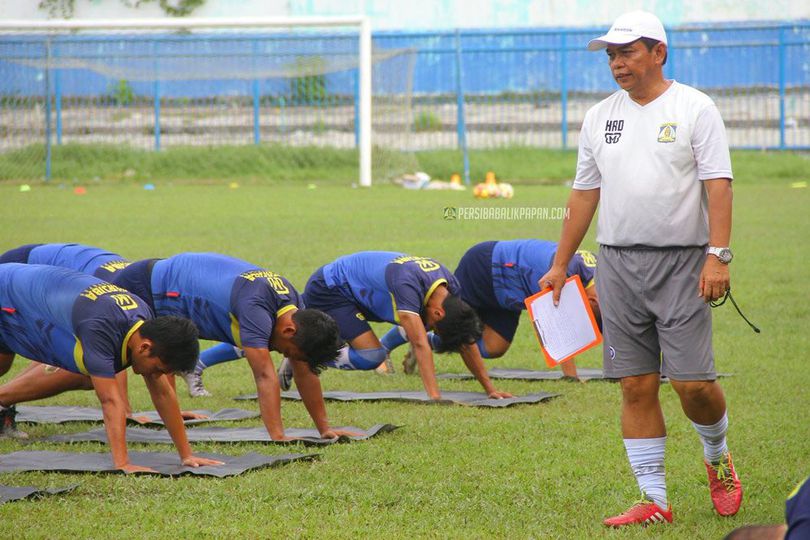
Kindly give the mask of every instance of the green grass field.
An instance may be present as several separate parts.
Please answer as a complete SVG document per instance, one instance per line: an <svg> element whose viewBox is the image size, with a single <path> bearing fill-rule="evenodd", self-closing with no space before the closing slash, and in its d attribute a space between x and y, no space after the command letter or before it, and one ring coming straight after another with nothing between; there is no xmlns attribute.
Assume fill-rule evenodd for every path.
<svg viewBox="0 0 810 540"><path fill-rule="evenodd" d="M756 336L729 305L713 311L717 370L735 374L721 381L729 404L731 448L746 491L742 511L732 519L715 516L710 502L699 440L670 387L662 387L662 401L668 425L667 480L676 523L645 530L604 531L600 519L622 510L639 495L626 458L619 429L620 391L611 383L499 382L496 386L517 394L549 390L563 395L546 404L496 410L386 403L327 404L332 425L394 423L404 428L372 440L320 449L251 445L195 445L197 450L225 453L319 451L319 461L263 470L228 479L138 477L46 474L6 474L0 480L7 485L60 486L79 481L82 485L70 495L0 505L3 538L488 538L720 538L741 524L781 522L786 494L810 472L810 402L808 268L810 189L792 188L791 183L809 179L810 161L799 155L735 154L735 200L732 283L736 301L763 332ZM253 184L230 190L225 179L220 186L157 182L157 189L147 192L136 182L88 184L87 195L75 195L70 188L36 184L30 192L20 192L18 185L0 184L4 210L0 252L25 243L73 241L107 248L134 259L191 251L216 251L240 257L283 273L300 289L313 269L341 254L368 249L388 249L435 257L453 269L466 248L481 240L530 237L558 239L559 220L479 221L443 220L445 206L563 206L570 188L560 185L519 185L511 201L475 201L468 192L410 192L389 185L357 190L323 181L313 190L299 183ZM204 381L215 397L190 400L179 382L184 408L257 407L232 401L232 396L256 390L246 362L240 361L207 370ZM397 375L329 371L322 375L324 390L421 390L420 378L401 374L402 348L394 359ZM489 367L541 368L541 355L525 318L506 357L488 362ZM104 451L96 444L59 445L0 441L2 454L22 449ZM284 402L283 413L287 427L312 426L302 404ZM48 400L48 404L98 405L92 392L76 392ZM25 426L32 437L83 430L91 426ZM133 379L130 397L136 409L152 409L142 382ZM464 371L458 356L438 357L437 371ZM481 390L475 381L440 381L442 390ZM578 364L598 368L601 351L589 351ZM171 447L131 446L135 449L171 451ZM595 249L592 231L584 244ZM256 419L232 425L261 425ZM540 179L560 176L539 171ZM18 359L14 374L27 363ZM574 165L571 154L559 158ZM549 170L564 170L556 161Z"/></svg>

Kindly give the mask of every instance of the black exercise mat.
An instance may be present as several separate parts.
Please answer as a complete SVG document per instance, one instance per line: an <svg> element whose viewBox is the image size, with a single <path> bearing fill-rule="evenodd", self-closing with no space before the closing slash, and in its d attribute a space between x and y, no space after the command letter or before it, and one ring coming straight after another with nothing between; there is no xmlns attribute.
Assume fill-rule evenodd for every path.
<svg viewBox="0 0 810 540"><path fill-rule="evenodd" d="M491 379L514 380L561 380L565 378L564 374L560 370L553 371L522 369L493 368L488 371L488 374ZM585 381L595 379L604 380L604 375L601 369L579 368L577 370L579 379ZM436 375L437 379L468 380L474 379L474 376L469 373L444 373Z"/></svg>
<svg viewBox="0 0 810 540"><path fill-rule="evenodd" d="M424 391L375 392L367 393L358 393L343 391L332 391L323 393L324 400L341 401L379 401L383 400L428 403L453 404L481 407L501 408L519 404L534 404L544 402L560 394L540 392L511 398L497 399L490 398L483 392L442 392L441 400L431 400ZM297 391L282 392L282 398L296 400L302 399ZM237 400L253 400L257 399L256 393L233 398Z"/></svg>
<svg viewBox="0 0 810 540"><path fill-rule="evenodd" d="M567 379L561 371L533 370L525 369L492 368L488 372L491 379L532 381L539 380L574 380L572 379ZM577 368L578 379L582 381L599 380L617 381L619 379L606 379L602 370L590 368ZM436 375L437 379L466 380L475 379L471 373L444 373ZM718 378L731 376L734 374L728 373L717 373ZM668 382L668 378L663 376L661 378L662 382Z"/></svg>
<svg viewBox="0 0 810 540"><path fill-rule="evenodd" d="M17 412L16 421L22 423L52 423L59 424L69 422L103 422L103 414L101 409L89 407L67 406L26 406L22 405L16 407ZM233 421L259 417L259 412L233 408L229 408L214 412L207 410L197 410L189 411L199 414L205 414L209 418L185 420L186 425L223 421ZM131 418L126 419L130 425L155 426L164 426L157 411L135 412L133 416L143 416L149 418L148 422L139 422Z"/></svg>
<svg viewBox="0 0 810 540"><path fill-rule="evenodd" d="M157 475L166 476L196 475L201 476L227 477L238 475L250 470L282 465L290 462L315 459L318 454L294 454L272 455L250 453L239 456L234 456L205 453L199 453L194 455L226 462L218 466L188 467L181 464L176 452L132 452L128 453L130 462L134 465L150 467L157 471ZM40 451L19 451L9 454L0 455L0 473L7 472L41 471L54 472L85 472L122 473L113 467L111 454L107 453L83 453ZM154 473L137 473L141 474L156 474Z"/></svg>
<svg viewBox="0 0 810 540"><path fill-rule="evenodd" d="M389 424L378 424L366 430L352 426L335 428L363 433L363 436L341 436L335 439L323 439L316 429L290 428L285 429L285 435L296 438L292 441L272 441L265 427L251 427L239 428L213 427L190 429L186 431L189 442L223 442L227 443L248 442L258 442L274 444L286 444L303 443L307 445L322 446L343 442L366 440L379 434L393 431L399 427ZM142 443L173 444L168 431L139 428L135 427L126 429L126 439L128 443ZM41 439L48 442L107 442L106 431L102 428L97 428L86 432L56 435Z"/></svg>
<svg viewBox="0 0 810 540"><path fill-rule="evenodd" d="M50 488L44 489L28 486L16 487L0 485L0 504L8 502L30 498L39 498L48 495L54 495L73 491L80 484L73 484L68 486L60 488Z"/></svg>

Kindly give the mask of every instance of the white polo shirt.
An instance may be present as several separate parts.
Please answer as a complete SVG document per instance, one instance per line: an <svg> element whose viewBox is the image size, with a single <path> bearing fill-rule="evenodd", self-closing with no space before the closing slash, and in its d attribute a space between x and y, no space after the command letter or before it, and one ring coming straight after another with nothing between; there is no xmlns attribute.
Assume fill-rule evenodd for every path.
<svg viewBox="0 0 810 540"><path fill-rule="evenodd" d="M580 135L577 170L573 188L580 190L601 188L596 240L599 244L615 246L700 246L708 243L708 225L707 202L701 180L724 178L733 179L725 127L720 114L711 98L696 89L673 81L665 93L643 107L631 99L626 91L620 90L591 108L586 114Z"/></svg>

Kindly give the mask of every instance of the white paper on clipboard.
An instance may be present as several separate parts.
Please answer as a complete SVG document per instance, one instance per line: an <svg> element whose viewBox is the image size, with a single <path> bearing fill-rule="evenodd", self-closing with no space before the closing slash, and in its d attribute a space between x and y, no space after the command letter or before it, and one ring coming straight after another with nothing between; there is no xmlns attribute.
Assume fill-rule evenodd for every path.
<svg viewBox="0 0 810 540"><path fill-rule="evenodd" d="M601 341L601 337L594 325L593 318L579 279L569 279L562 288L558 306L554 306L552 293L549 289L527 300L527 306L537 333L547 357L555 363L559 363Z"/></svg>

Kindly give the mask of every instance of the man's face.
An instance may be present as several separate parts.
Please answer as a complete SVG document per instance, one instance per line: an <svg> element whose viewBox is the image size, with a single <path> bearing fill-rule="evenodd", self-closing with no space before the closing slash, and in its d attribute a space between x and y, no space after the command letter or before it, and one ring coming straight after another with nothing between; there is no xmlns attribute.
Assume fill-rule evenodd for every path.
<svg viewBox="0 0 810 540"><path fill-rule="evenodd" d="M132 368L134 373L147 377L152 377L161 375L171 373L170 368L158 356L149 356L150 351L133 352L132 357Z"/></svg>
<svg viewBox="0 0 810 540"><path fill-rule="evenodd" d="M435 326L437 322L441 321L444 317L445 313L443 309L439 308L429 308L425 312L422 317L422 319L427 329L435 331Z"/></svg>
<svg viewBox="0 0 810 540"><path fill-rule="evenodd" d="M274 331L270 341L270 350L277 351L290 360L294 360L306 362L306 357L301 349L293 342L292 337L294 336L288 336L280 332L278 334Z"/></svg>
<svg viewBox="0 0 810 540"><path fill-rule="evenodd" d="M648 50L646 45L638 40L629 44L608 46L606 50L612 75L619 86L631 94L635 91L644 90L646 86L657 79L653 76L660 73L663 62L663 53L665 46L659 43L652 50Z"/></svg>

